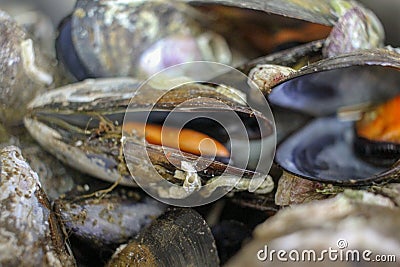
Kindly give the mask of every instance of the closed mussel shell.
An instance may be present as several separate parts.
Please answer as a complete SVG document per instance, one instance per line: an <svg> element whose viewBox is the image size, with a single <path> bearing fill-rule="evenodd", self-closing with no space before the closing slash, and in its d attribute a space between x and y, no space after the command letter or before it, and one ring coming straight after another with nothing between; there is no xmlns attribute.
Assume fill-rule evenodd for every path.
<svg viewBox="0 0 400 267"><path fill-rule="evenodd" d="M177 209L175 208L168 211L157 219L147 228L142 231L134 240L120 248L117 251L110 261L107 266L204 266L219 266L219 261L217 251L214 239L210 229L205 221L197 212L192 209Z"/></svg>
<svg viewBox="0 0 400 267"><path fill-rule="evenodd" d="M84 240L89 243L93 243L94 247L100 248L103 246L120 244L127 241L130 237L135 235L145 226L164 211L166 206L136 192L122 191L116 192L108 195L101 199L95 197L89 198L75 199L60 199L56 201L55 208L65 223L65 228L80 239Z"/></svg>

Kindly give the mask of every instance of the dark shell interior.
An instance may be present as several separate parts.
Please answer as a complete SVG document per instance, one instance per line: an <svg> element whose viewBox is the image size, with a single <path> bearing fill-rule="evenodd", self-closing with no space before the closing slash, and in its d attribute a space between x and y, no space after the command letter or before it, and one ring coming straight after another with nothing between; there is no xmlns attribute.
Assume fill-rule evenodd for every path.
<svg viewBox="0 0 400 267"><path fill-rule="evenodd" d="M400 74L399 69L382 66L377 66L361 65L316 72L297 77L289 80L275 87L272 92L268 97L269 101L276 105L296 110L315 116L323 116L335 114L339 108L364 103L378 103L389 99L400 93Z"/></svg>
<svg viewBox="0 0 400 267"><path fill-rule="evenodd" d="M294 133L282 141L277 150L275 160L284 170L303 178L311 180L347 185L359 185L384 180L393 179L398 176L397 165L393 165L398 158L399 149L387 144L367 143L363 140L358 139L354 130L354 122L341 116L344 108L355 108L363 104L377 104L388 100L400 93L400 65L398 56L381 50L365 53L344 55L338 58L330 59L308 66L274 88L268 98L271 104L281 107L275 110L274 116L286 119L278 114L289 114L294 111L298 113L316 118L304 127L294 116L286 116L292 121L286 121L287 126L298 122L298 129L284 132L283 137L292 131ZM393 153L384 157L380 153L390 148ZM368 157L360 157L360 151L367 151ZM279 124L286 125L276 118L279 137ZM381 163L386 164L377 164L371 159L371 155Z"/></svg>
<svg viewBox="0 0 400 267"><path fill-rule="evenodd" d="M290 172L307 179L321 181L327 181L335 183L347 183L351 180L358 181L366 179L382 173L385 169L368 163L359 158L353 150L354 135L354 131L352 122L343 122L335 117L325 117L316 119L287 139L279 147L276 154L276 162Z"/></svg>

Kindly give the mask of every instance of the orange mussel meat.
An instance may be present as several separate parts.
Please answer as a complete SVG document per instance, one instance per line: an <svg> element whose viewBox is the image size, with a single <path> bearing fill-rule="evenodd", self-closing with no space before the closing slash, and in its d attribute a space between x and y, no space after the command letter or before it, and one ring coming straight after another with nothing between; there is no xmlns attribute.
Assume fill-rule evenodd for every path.
<svg viewBox="0 0 400 267"><path fill-rule="evenodd" d="M126 122L124 125L123 130L128 133L136 132L136 134L144 136L148 143L179 149L179 150L197 155L212 156L228 158L231 154L225 146L215 139L203 133L190 129L182 129L154 124L146 124L135 122Z"/></svg>

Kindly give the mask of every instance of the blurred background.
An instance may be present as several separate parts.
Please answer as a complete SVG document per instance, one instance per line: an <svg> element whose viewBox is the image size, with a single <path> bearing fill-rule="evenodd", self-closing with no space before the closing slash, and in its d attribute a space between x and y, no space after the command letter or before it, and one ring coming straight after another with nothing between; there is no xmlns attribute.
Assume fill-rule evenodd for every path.
<svg viewBox="0 0 400 267"><path fill-rule="evenodd" d="M399 32L400 28L400 18L399 14L400 6L400 0L358 0L372 10L373 10L382 22L384 26L387 38L386 43L400 48L400 36ZM28 8L35 5L41 7L45 13L49 15L54 24L57 25L64 17L70 13L74 6L75 0L4 0L0 0L0 8L5 10L12 9L14 4L19 3L23 4Z"/></svg>
<svg viewBox="0 0 400 267"><path fill-rule="evenodd" d="M374 11L383 24L385 29L386 35L386 43L393 46L400 47L400 12L399 14L400 8L400 0L379 0L381 1L373 0L360 0L359 2L363 3L367 7Z"/></svg>

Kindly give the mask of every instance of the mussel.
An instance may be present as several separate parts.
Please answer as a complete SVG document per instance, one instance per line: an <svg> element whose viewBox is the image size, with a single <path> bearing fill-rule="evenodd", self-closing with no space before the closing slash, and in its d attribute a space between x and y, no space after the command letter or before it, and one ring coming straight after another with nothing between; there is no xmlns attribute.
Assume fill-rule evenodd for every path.
<svg viewBox="0 0 400 267"><path fill-rule="evenodd" d="M175 64L197 60L215 61L232 65L282 49L313 41L327 38L324 54L330 56L357 49L379 47L383 45L383 28L375 15L355 2L326 0L316 3L309 1L300 3L291 0L283 1L251 1L242 3L235 1L163 1L98 1L78 0L72 14L60 26L57 44L57 53L60 60L78 80L96 77L132 76L138 78L145 78L165 68ZM343 47L337 45L336 40L343 43ZM331 33L332 25L338 24Z"/></svg>
<svg viewBox="0 0 400 267"><path fill-rule="evenodd" d="M258 193L266 193L272 191L273 183L268 174L273 155L275 137L272 116L253 109L245 102L246 94L234 88L227 86L194 82L185 83L171 90L164 83L169 80L164 77L159 81L144 84L138 92L139 83L132 79L109 79L89 80L67 86L40 96L31 102L29 115L25 119L25 124L31 134L42 146L64 162L71 166L101 179L114 182L121 179L120 184L133 186L138 182L157 196L164 199L179 199L197 195L198 201L223 188L254 191ZM177 147L170 147L149 141L148 134L150 124L160 131L159 125L166 131L175 128L211 137L207 141L214 140L224 145L224 153L220 155L197 154L190 150L185 152ZM241 148L241 139L247 144L255 141L256 157L261 160L251 167L248 157L252 149L247 147ZM170 190L170 184L179 186ZM198 191L202 185L206 185L202 190ZM243 76L244 82L248 78ZM196 147L198 143L190 145ZM199 203L193 200L192 204Z"/></svg>
<svg viewBox="0 0 400 267"><path fill-rule="evenodd" d="M0 184L1 193L0 200L0 245L1 249L0 258L0 265L9 266L76 266L75 259L70 251L64 235L47 198L41 187L37 174L32 170L21 154L20 149L14 146L10 146L0 150L1 169Z"/></svg>
<svg viewBox="0 0 400 267"><path fill-rule="evenodd" d="M0 39L0 102L1 106L0 111L1 122L8 125L16 125L20 122L26 111L26 105L36 95L48 89L53 85L54 79L54 62L45 56L43 52L35 46L33 40L25 30L17 24L15 20L6 13L0 10L0 26L1 28Z"/></svg>
<svg viewBox="0 0 400 267"><path fill-rule="evenodd" d="M278 147L275 159L276 163L289 173L299 177L319 182L346 185L359 185L382 181L388 181L398 178L400 164L396 163L389 167L375 166L361 159L354 150L354 142L355 138L353 117L355 111L366 105L377 104L389 99L399 94L400 70L400 55L383 49L377 49L350 53L317 62L302 69L286 78L273 88L271 93L267 96L270 104L282 107L281 113L290 110L313 117L306 125L284 139ZM280 120L276 120L279 129Z"/></svg>
<svg viewBox="0 0 400 267"><path fill-rule="evenodd" d="M386 101L398 100L400 78L400 55L383 50L356 50L383 46L383 30L375 15L352 0L188 0L178 1L156 0L77 0L74 12L60 24L56 46L59 62L48 60L43 54L54 41L49 29L43 40L40 35L31 37L0 11L0 120L6 127L0 126L0 265L87 266L99 265L118 266L211 266L280 265L276 262L263 262L267 246L281 256L279 249L314 249L318 252L344 244L352 248L394 256L400 249L400 236L396 231L400 222L400 184L387 183L400 178L399 148L391 140L382 140L363 135L361 129ZM67 68L77 80L86 80L46 92L50 88L59 87L67 71L55 74L54 67ZM23 115L26 129L42 148L32 143L25 131L15 127ZM246 61L240 68L249 78L234 69L220 72L225 64L235 66ZM168 208L165 203L178 206L199 206L220 199L217 203L195 208ZM44 42L45 50L34 44L36 37ZM14 141L23 146L1 148ZM278 207L317 200L307 205ZM351 185L366 191L347 190ZM280 144L273 164L277 139ZM180 69L166 67L181 63ZM382 154L389 159L382 166ZM204 64L204 60L224 63ZM70 167L62 166L53 156ZM270 216L266 222L251 231ZM272 114L266 102L271 104Z"/></svg>
<svg viewBox="0 0 400 267"><path fill-rule="evenodd" d="M385 262L389 266L397 266L396 258L400 244L400 237L396 231L399 220L400 210L394 207L392 202L387 198L364 191L347 190L333 199L317 201L281 210L273 217L268 219L257 227L253 233L254 239L250 242L237 254L230 260L226 266L285 266L289 263L295 263L300 266L325 266L329 265L338 266L375 266L375 260L379 261L378 255L386 256L393 255ZM371 251L366 255L364 251Z"/></svg>
<svg viewBox="0 0 400 267"><path fill-rule="evenodd" d="M60 219L64 223L66 231L69 235L69 239L72 246L75 257L79 263L98 264L106 262L111 256L119 245L126 243L166 210L166 206L162 203L158 202L138 190L123 188L119 188L101 198L95 194L90 197L88 192L83 196L70 191L67 197L55 201L54 208ZM82 248L86 249L82 252Z"/></svg>
<svg viewBox="0 0 400 267"><path fill-rule="evenodd" d="M219 266L219 260L214 239L210 229L205 221L197 212L192 209L182 209L172 208L158 218L148 227L142 231L130 242L120 247L110 261L107 266L199 266Z"/></svg>
<svg viewBox="0 0 400 267"><path fill-rule="evenodd" d="M399 119L400 97L398 94L397 96L383 104L381 104L366 111L362 115L359 121L356 122L355 131L356 138L354 144L356 153L358 154L364 159L378 165L391 165L400 158L400 144Z"/></svg>
<svg viewBox="0 0 400 267"><path fill-rule="evenodd" d="M260 40L260 46L263 55L276 51L296 46L316 40L320 40L323 46L319 57L329 57L343 53L358 50L379 47L383 46L384 33L382 25L373 13L356 2L352 1L320 1L316 3L313 1L303 1L299 2L290 0L286 1L253 1L239 2L232 0L225 0L217 1L206 0L192 2L200 2L205 6L209 5L214 6L223 5L267 12L269 13L282 15L291 18L301 19L300 20L290 19L265 14L261 16L260 21L264 20L269 22L260 30L254 30L258 33L252 36L250 31L248 39L255 41L256 45ZM244 28L243 32L248 32L247 28L258 29L259 22L249 27L245 22L243 25L244 18L240 17L242 27L237 26L238 29ZM241 12L233 12L238 17ZM321 27L323 25L330 26L325 28ZM254 61L263 61L261 58ZM246 37L246 33L242 34Z"/></svg>
<svg viewBox="0 0 400 267"><path fill-rule="evenodd" d="M201 23L202 15L182 2L176 1L171 2L165 1L96 1L78 0L73 14L64 20L60 27L57 43L57 53L59 58L79 81L86 78L101 77L129 76L145 78L167 67L188 61L203 60L216 61L227 64L231 63L231 52L224 38L212 31L203 29Z"/></svg>

